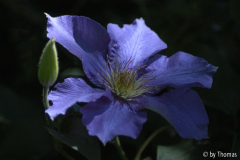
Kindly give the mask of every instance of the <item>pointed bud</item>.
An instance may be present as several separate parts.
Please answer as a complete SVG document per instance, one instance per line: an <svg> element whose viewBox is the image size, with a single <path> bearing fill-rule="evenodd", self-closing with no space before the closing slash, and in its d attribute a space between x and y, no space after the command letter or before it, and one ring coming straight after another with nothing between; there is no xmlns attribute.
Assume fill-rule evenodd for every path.
<svg viewBox="0 0 240 160"><path fill-rule="evenodd" d="M47 44L44 49L40 59L38 73L38 78L41 84L45 87L50 87L56 80L58 76L58 63L57 52L55 44L55 38L52 38Z"/></svg>

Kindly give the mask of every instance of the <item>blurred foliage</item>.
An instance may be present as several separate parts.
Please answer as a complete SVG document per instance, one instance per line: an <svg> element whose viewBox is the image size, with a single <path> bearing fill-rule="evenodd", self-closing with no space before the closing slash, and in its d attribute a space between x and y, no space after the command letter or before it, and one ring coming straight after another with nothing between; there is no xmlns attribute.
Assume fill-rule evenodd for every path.
<svg viewBox="0 0 240 160"><path fill-rule="evenodd" d="M44 111L41 94L42 89L37 79L37 67L42 50L48 40L46 36L46 18L44 12L54 16L67 15L83 15L94 19L105 27L109 23L116 23L120 25L131 22L136 18L143 17L149 27L153 30L168 44L168 48L160 53L170 56L180 50L204 58L210 63L219 67L218 72L214 75L213 86L211 90L195 88L204 102L210 119L209 130L209 139L197 142L180 138L174 130L167 130L159 135L151 142L143 153L142 158L148 159L155 159L164 151L174 155L177 147L190 151L191 156L201 158L204 151L236 152L240 158L239 124L240 120L240 55L240 0L234 0L126 0L118 1L96 0L37 0L33 1L27 0L0 0L0 17L1 21L0 30L0 45L1 49L0 68L1 77L0 92L0 160L44 160L65 159L54 149L52 137L45 128ZM156 113L148 112L148 119L137 141L127 137L120 137L123 146L129 159L133 159L141 145L154 131L168 123ZM60 81L67 76L83 76L81 69L81 62L61 46L57 45L60 64ZM102 160L118 160L117 153L112 143L108 143L105 148L100 144ZM65 146L65 148L77 158L81 158L78 153ZM218 158L222 160L229 158Z"/></svg>
<svg viewBox="0 0 240 160"><path fill-rule="evenodd" d="M196 157L191 157L191 154L190 154L194 148L194 144L193 146L190 141L185 141L177 145L173 146L163 146L159 145L157 148L157 160L186 160L199 159L195 156ZM202 156L199 158L202 159Z"/></svg>
<svg viewBox="0 0 240 160"><path fill-rule="evenodd" d="M60 124L58 131L55 130L51 128L47 128L48 132L55 138L59 141L75 150L83 155L85 157L81 157L82 160L88 158L86 159L93 160L100 160L101 158L100 148L99 143L97 137L90 136L88 133L86 128L82 123L81 117L79 111L79 107L81 106L76 105L74 107L69 110L69 114L68 114L64 116L58 116L58 118L54 120L55 125L59 125ZM55 145L58 145L58 142L55 142Z"/></svg>

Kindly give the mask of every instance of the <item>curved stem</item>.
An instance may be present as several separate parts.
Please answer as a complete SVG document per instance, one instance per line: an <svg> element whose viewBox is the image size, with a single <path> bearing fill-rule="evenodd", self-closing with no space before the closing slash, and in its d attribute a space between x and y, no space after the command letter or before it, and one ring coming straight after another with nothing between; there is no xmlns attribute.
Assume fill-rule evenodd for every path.
<svg viewBox="0 0 240 160"><path fill-rule="evenodd" d="M116 148L122 159L123 160L128 160L122 147L121 148L121 144L118 135L116 138L115 136L114 143L114 144Z"/></svg>
<svg viewBox="0 0 240 160"><path fill-rule="evenodd" d="M48 96L49 88L47 87L43 87L43 102L45 109L48 109L49 107Z"/></svg>
<svg viewBox="0 0 240 160"><path fill-rule="evenodd" d="M137 154L134 159L135 160L140 160L141 155L142 153L148 145L153 139L154 137L155 139L156 135L168 128L171 126L166 126L161 128L160 128L150 135L151 136L147 138L147 139L143 144L139 150Z"/></svg>

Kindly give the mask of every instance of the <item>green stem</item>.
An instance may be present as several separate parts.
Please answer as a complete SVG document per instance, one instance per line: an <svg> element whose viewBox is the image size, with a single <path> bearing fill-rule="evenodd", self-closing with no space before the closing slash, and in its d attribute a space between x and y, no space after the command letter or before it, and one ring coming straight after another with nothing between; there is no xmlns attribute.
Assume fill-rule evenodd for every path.
<svg viewBox="0 0 240 160"><path fill-rule="evenodd" d="M128 160L122 147L121 148L121 144L118 135L116 138L115 136L114 143L114 144L116 148L122 159L123 160Z"/></svg>
<svg viewBox="0 0 240 160"><path fill-rule="evenodd" d="M49 88L47 87L43 87L43 102L45 109L48 109L49 107L48 96Z"/></svg>
<svg viewBox="0 0 240 160"><path fill-rule="evenodd" d="M71 157L68 153L66 153L62 147L62 143L56 139L54 137L54 145L56 150L60 152L63 156L69 160L75 160L75 159ZM45 109L48 109L49 107L48 95L49 89L48 87L43 87L43 102ZM53 130L54 128L54 126L49 116L47 114L46 116L46 120L50 128L51 127Z"/></svg>
<svg viewBox="0 0 240 160"><path fill-rule="evenodd" d="M157 137L155 136L157 135L161 132L165 130L165 129L169 127L170 126L166 126L166 127L159 128L159 129L154 132L154 133L149 136L151 137L148 137L148 138L143 144L139 150L137 154L134 159L135 160L140 160L142 152L143 152L148 145L153 139L153 138Z"/></svg>

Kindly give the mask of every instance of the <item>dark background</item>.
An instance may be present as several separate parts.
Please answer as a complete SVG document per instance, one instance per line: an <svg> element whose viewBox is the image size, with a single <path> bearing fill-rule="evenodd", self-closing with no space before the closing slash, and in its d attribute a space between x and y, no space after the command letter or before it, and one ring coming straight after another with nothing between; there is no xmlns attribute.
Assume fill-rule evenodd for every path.
<svg viewBox="0 0 240 160"><path fill-rule="evenodd" d="M210 119L209 130L209 139L198 142L193 141L194 151L190 154L196 159L204 159L202 155L203 151L209 151L238 152L238 159L240 159L240 129L239 125L240 115L240 47L240 0L125 0L117 1L93 0L0 0L0 114L0 160L53 160L64 159L54 148L52 138L45 128L47 126L44 119L44 109L42 103L42 88L37 79L38 62L43 48L48 40L46 36L46 19L44 11L54 17L62 15L85 15L105 26L109 23L115 23L120 25L132 23L135 18L143 17L147 25L158 34L163 41L167 43L168 48L161 53L169 56L180 50L203 58L212 64L220 68L214 76L212 90L196 88L204 103ZM147 137L158 128L168 123L156 113L148 112L148 122L144 125L142 133L136 141L125 137L121 137L123 146L126 150L127 155L132 159L140 146ZM60 79L73 74L78 75L81 68L81 62L58 44L58 49L60 68ZM143 153L143 158L149 156L153 159L156 159L157 144L169 146L178 144L183 141L174 131L159 134ZM101 146L102 160L113 159L119 159L112 143L108 143L106 147ZM79 154L69 150L78 159ZM228 159L226 158L214 158L218 159Z"/></svg>

